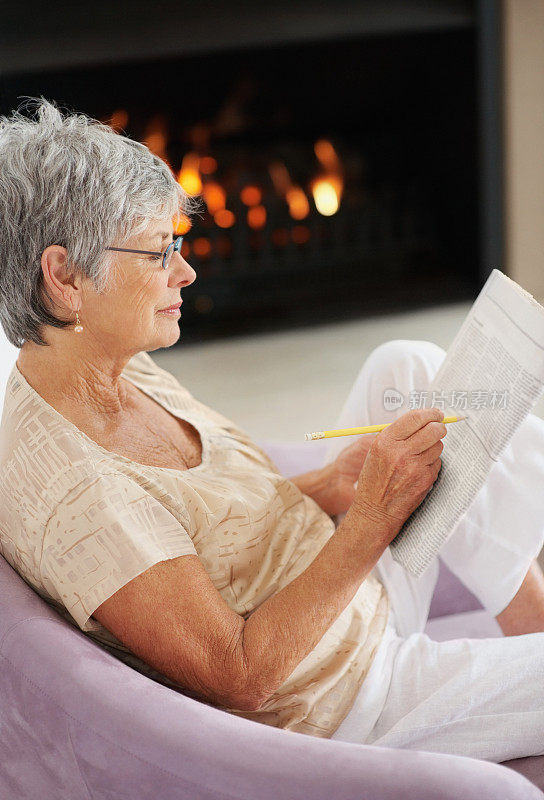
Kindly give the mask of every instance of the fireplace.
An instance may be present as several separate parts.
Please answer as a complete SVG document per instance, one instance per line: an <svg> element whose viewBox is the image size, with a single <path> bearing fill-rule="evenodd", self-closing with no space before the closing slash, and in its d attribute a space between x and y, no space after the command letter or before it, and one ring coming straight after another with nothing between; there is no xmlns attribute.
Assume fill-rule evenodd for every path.
<svg viewBox="0 0 544 800"><path fill-rule="evenodd" d="M353 36L348 39L279 44L107 65L4 78L4 92L14 108L19 94L42 95L96 117L144 142L166 161L187 191L202 198L201 211L193 220L176 220L177 232L185 234L183 252L198 274L195 283L183 291L182 340L186 343L221 336L327 322L475 297L479 282L478 145L475 29L469 25L453 29Z"/></svg>

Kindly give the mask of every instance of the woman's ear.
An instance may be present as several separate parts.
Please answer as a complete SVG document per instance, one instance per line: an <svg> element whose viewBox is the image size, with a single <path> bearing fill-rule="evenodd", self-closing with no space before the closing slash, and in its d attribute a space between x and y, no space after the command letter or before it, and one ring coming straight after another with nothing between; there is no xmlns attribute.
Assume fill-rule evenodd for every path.
<svg viewBox="0 0 544 800"><path fill-rule="evenodd" d="M81 278L68 267L67 249L59 245L50 245L42 252L41 263L45 290L51 301L65 309L78 310L81 305Z"/></svg>

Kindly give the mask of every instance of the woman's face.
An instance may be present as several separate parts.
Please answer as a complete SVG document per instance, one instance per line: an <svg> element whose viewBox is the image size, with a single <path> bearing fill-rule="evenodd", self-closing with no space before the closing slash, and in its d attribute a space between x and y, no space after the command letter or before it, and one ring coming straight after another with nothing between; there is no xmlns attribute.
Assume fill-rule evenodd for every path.
<svg viewBox="0 0 544 800"><path fill-rule="evenodd" d="M178 252L173 252L167 270L163 269L161 257L132 253L114 252L116 263L113 280L107 290L101 294L89 289L83 294L80 315L85 335L92 335L111 355L117 352L121 355L171 346L180 338L179 322L180 310L164 311L182 300L180 290L194 282L197 274ZM122 245L127 248L163 252L173 239L172 223L164 220L151 223L148 231Z"/></svg>

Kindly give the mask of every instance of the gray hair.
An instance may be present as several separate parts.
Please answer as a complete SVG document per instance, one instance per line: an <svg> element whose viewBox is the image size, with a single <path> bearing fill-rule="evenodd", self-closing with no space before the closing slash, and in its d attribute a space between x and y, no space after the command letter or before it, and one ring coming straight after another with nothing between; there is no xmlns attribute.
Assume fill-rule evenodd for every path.
<svg viewBox="0 0 544 800"><path fill-rule="evenodd" d="M19 348L25 340L46 344L40 332L43 324L62 328L71 323L56 318L45 305L41 255L46 247L55 243L66 248L69 268L74 272L88 276L97 292L103 292L109 284L116 256L105 247L121 246L147 229L151 221L191 213L199 206L180 186L168 165L144 145L116 132L108 126L81 113L62 113L55 104L42 97L29 99L21 105L37 111L35 120L14 111L10 117L0 117L0 321L10 342Z"/></svg>

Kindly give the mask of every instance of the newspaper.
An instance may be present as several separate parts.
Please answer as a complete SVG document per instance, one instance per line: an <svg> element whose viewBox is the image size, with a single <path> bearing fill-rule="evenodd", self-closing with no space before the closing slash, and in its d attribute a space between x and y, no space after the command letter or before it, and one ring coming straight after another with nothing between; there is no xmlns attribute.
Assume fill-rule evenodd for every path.
<svg viewBox="0 0 544 800"><path fill-rule="evenodd" d="M493 465L499 459L515 432L537 401L544 387L544 308L527 292L500 271L493 269L452 343L431 385L412 398L411 407L444 409L445 416L467 416L465 420L449 424L441 456L442 466L435 484L422 502L406 521L390 546L393 559L417 577L424 572L476 497Z"/></svg>

